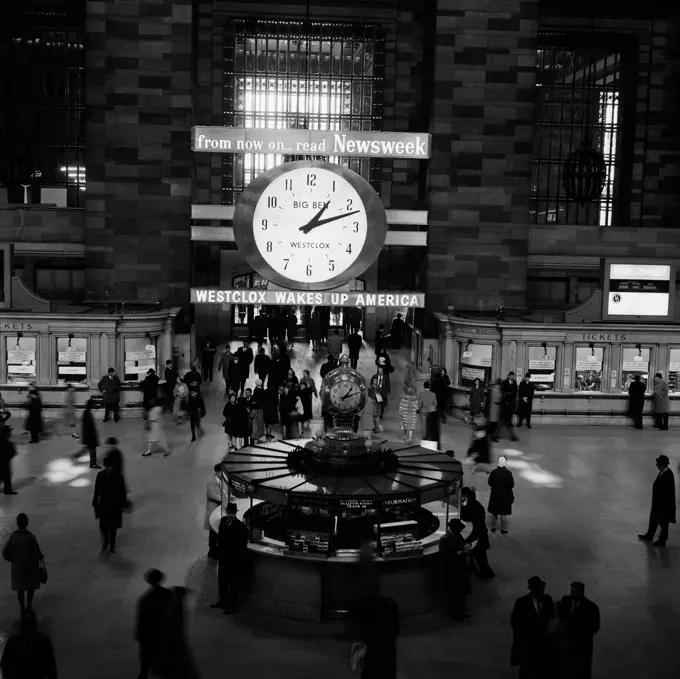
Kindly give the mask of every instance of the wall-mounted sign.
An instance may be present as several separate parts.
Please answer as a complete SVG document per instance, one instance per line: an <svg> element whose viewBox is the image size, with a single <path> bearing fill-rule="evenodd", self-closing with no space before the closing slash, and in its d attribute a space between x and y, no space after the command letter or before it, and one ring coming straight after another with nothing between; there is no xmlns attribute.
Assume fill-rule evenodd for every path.
<svg viewBox="0 0 680 679"><path fill-rule="evenodd" d="M86 374L86 366L59 366L58 371L59 374L70 375L79 375Z"/></svg>
<svg viewBox="0 0 680 679"><path fill-rule="evenodd" d="M593 371L597 372L601 371L602 365L601 361L597 360L587 360L583 361L577 361L576 366L576 371Z"/></svg>
<svg viewBox="0 0 680 679"><path fill-rule="evenodd" d="M643 318L647 320L670 320L674 310L671 303L674 299L675 287L675 267L672 262L654 261L631 262L630 260L605 260L603 307L603 320L639 320Z"/></svg>
<svg viewBox="0 0 680 679"><path fill-rule="evenodd" d="M425 294L412 292L322 292L263 290L191 288L191 303L275 305L296 306L371 307L386 308L425 308Z"/></svg>
<svg viewBox="0 0 680 679"><path fill-rule="evenodd" d="M128 361L129 362L141 361L155 359L155 350L145 350L147 351L133 352L126 352L125 355L126 365Z"/></svg>
<svg viewBox="0 0 680 679"><path fill-rule="evenodd" d="M500 333L499 329L490 327L456 327L455 330L456 333L470 334L483 335L496 335Z"/></svg>
<svg viewBox="0 0 680 679"><path fill-rule="evenodd" d="M393 132L308 130L291 130L197 126L192 128L192 150L198 152L223 153L274 153L279 154L418 159L426 159L430 157L430 144L431 138L429 134Z"/></svg>
<svg viewBox="0 0 680 679"><path fill-rule="evenodd" d="M86 352L70 351L65 351L61 352L58 352L58 361L63 362L82 363L86 362Z"/></svg>
<svg viewBox="0 0 680 679"><path fill-rule="evenodd" d="M648 363L640 361L624 361L622 367L622 371L648 372Z"/></svg>
<svg viewBox="0 0 680 679"><path fill-rule="evenodd" d="M540 360L529 360L529 370L554 370L555 366L555 361L548 359L544 359Z"/></svg>
<svg viewBox="0 0 680 679"><path fill-rule="evenodd" d="M7 362L20 364L24 362L35 362L35 351L19 350L11 350L11 349L7 351Z"/></svg>
<svg viewBox="0 0 680 679"><path fill-rule="evenodd" d="M48 329L48 324L22 321L12 320L0 320L0 331L20 331L24 332L29 331L35 331L33 332L43 331Z"/></svg>
<svg viewBox="0 0 680 679"><path fill-rule="evenodd" d="M475 379L479 379L484 382L485 376L485 370L482 368L474 368L466 366L461 367L461 378L464 379L473 381Z"/></svg>

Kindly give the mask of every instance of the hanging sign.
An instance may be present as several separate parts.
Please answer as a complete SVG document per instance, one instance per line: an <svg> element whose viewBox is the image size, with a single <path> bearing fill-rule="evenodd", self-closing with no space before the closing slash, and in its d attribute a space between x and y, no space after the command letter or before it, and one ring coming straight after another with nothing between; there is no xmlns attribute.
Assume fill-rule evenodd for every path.
<svg viewBox="0 0 680 679"><path fill-rule="evenodd" d="M11 376L13 374L20 375L35 375L35 366L31 365L8 365L8 372Z"/></svg>
<svg viewBox="0 0 680 679"><path fill-rule="evenodd" d="M555 366L555 360L544 359L540 360L529 360L529 370L554 370Z"/></svg>
<svg viewBox="0 0 680 679"><path fill-rule="evenodd" d="M644 372L648 372L648 363L637 361L624 361L623 364L622 370L625 371Z"/></svg>
<svg viewBox="0 0 680 679"><path fill-rule="evenodd" d="M462 379L472 380L477 379L484 381L485 377L485 370L482 368L473 368L465 366L461 368L461 375Z"/></svg>
<svg viewBox="0 0 680 679"><path fill-rule="evenodd" d="M594 371L598 372L601 371L602 365L601 361L596 361L587 360L583 361L577 361L576 368L577 371Z"/></svg>
<svg viewBox="0 0 680 679"><path fill-rule="evenodd" d="M86 352L72 351L63 351L58 353L58 361L61 362L82 363L86 362Z"/></svg>
<svg viewBox="0 0 680 679"><path fill-rule="evenodd" d="M17 350L7 350L7 363L22 363L27 361L31 362L35 360L35 351Z"/></svg>
<svg viewBox="0 0 680 679"><path fill-rule="evenodd" d="M125 358L126 362L131 362L145 360L153 360L155 357L155 351L149 350L144 351L136 352L125 352Z"/></svg>
<svg viewBox="0 0 680 679"><path fill-rule="evenodd" d="M68 374L72 375L81 374L86 374L86 366L59 366L58 373L66 375Z"/></svg>

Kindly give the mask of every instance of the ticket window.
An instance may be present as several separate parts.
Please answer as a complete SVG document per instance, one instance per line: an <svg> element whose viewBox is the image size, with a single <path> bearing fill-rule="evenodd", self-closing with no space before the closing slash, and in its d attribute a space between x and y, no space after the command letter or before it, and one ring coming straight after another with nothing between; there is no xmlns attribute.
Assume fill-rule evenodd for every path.
<svg viewBox="0 0 680 679"><path fill-rule="evenodd" d="M622 362L619 382L621 390L627 393L631 383L633 382L635 375L640 375L640 380L648 390L649 379L650 349L638 347L622 347Z"/></svg>
<svg viewBox="0 0 680 679"><path fill-rule="evenodd" d="M669 352L668 383L669 391L677 393L680 393L680 348L672 348Z"/></svg>
<svg viewBox="0 0 680 679"><path fill-rule="evenodd" d="M12 384L27 385L37 379L37 337L13 336L6 336L7 379L8 384Z"/></svg>
<svg viewBox="0 0 680 679"><path fill-rule="evenodd" d="M489 385L491 378L491 370L493 354L493 345L484 344L460 343L460 353L458 382L461 386L472 387L475 379L479 379L483 385Z"/></svg>
<svg viewBox="0 0 680 679"><path fill-rule="evenodd" d="M86 381L87 377L87 340L84 338L57 338L57 380L59 384L81 383Z"/></svg>
<svg viewBox="0 0 680 679"><path fill-rule="evenodd" d="M604 350L602 347L586 346L588 347L577 347L575 352L576 356L575 369L575 387L576 391L597 392L602 391L602 373Z"/></svg>
<svg viewBox="0 0 680 679"><path fill-rule="evenodd" d="M555 372L557 348L545 346L530 346L528 349L528 362L527 371L530 375L530 381L534 384L537 391L553 391L555 388Z"/></svg>
<svg viewBox="0 0 680 679"><path fill-rule="evenodd" d="M156 359L157 354L156 352L157 338L124 338L125 353L124 382L132 384L141 382L146 376L149 369L154 369L158 374L158 369Z"/></svg>

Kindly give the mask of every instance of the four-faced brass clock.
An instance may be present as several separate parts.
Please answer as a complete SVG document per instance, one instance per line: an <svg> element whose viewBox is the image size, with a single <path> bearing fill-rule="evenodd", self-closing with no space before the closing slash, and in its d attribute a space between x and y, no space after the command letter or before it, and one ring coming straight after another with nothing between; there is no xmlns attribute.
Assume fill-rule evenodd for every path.
<svg viewBox="0 0 680 679"><path fill-rule="evenodd" d="M322 290L337 287L362 274L377 258L385 242L386 226L385 211L380 199L372 188L361 176L339 165L316 161L298 161L281 165L258 176L244 191L234 215L234 236L240 251L252 267L268 280L285 288L308 290Z"/></svg>

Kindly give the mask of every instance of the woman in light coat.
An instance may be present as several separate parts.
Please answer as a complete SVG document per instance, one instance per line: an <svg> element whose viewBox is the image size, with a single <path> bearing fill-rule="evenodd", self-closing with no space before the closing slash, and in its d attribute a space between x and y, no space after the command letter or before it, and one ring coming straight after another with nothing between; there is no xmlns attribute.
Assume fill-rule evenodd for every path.
<svg viewBox="0 0 680 679"><path fill-rule="evenodd" d="M11 562L11 589L17 593L22 618L32 613L34 592L41 587L40 574L40 567L44 558L34 534L27 530L28 518L25 513L20 513L16 518L17 529L10 537L2 553L4 560Z"/></svg>
<svg viewBox="0 0 680 679"><path fill-rule="evenodd" d="M411 441L413 438L413 434L418 425L418 403L416 395L416 389L413 387L408 387L405 394L402 398L398 407L398 410L401 422L401 428L404 434L403 441Z"/></svg>
<svg viewBox="0 0 680 679"><path fill-rule="evenodd" d="M147 449L143 456L151 456L154 446L161 448L164 456L170 455L170 450L165 439L162 425L163 413L163 409L156 399L152 399L147 422L148 430Z"/></svg>
<svg viewBox="0 0 680 679"><path fill-rule="evenodd" d="M173 408L173 415L176 419L177 424L181 425L187 409L187 401L189 394L189 389L186 383L178 375L173 392L174 399Z"/></svg>

